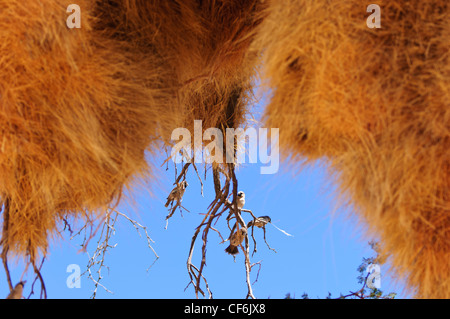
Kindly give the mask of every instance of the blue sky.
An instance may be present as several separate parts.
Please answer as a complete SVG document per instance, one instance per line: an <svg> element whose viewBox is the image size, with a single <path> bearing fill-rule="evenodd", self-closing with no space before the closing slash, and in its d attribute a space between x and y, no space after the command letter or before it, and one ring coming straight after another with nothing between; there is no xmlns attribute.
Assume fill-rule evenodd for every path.
<svg viewBox="0 0 450 319"><path fill-rule="evenodd" d="M271 225L267 225L267 241L278 253L268 249L263 240L262 230L256 229L255 236L258 242L258 250L252 258L252 262L262 261L258 281L252 286L256 298L283 298L288 292L299 298L305 291L312 297L325 297L329 291L336 296L358 289L356 269L363 258L373 255L358 223L346 213L337 208L333 199L333 187L329 183L322 167L312 167L295 174L282 164L286 170L273 175L261 175L257 163L241 166L237 173L240 189L246 192L246 208L251 209L256 216L270 215L274 224L293 235L288 237ZM204 187L204 198L200 193L200 184L194 171L188 173L189 185L182 204L191 212L184 212L182 218L178 211L170 220L168 228L164 229L166 212L164 200L171 188L174 172L161 169L158 175L162 184L160 189L153 185L153 195L142 189L134 193L136 204L121 204L118 209L147 226L149 235L156 242L151 245L160 257L147 272L147 268L156 260L153 252L148 248L144 233L140 238L134 227L124 217L117 221L115 234L109 243L118 245L106 255L105 264L110 268L102 271L104 277L101 283L114 293L108 293L99 287L97 298L195 298L193 287L185 288L189 281L186 264L191 238L213 197L212 178L208 175ZM68 288L66 284L68 264L78 264L83 272L88 262L87 255L78 252L82 237L76 237L71 240L53 242L42 272L49 298L90 298L94 285L84 276L81 281L81 288ZM233 258L225 253L226 243L222 244L216 233L211 232L208 242L207 263L204 273L208 280L214 298L245 298L247 290L245 279L244 257L241 252L234 263ZM386 292L401 292L402 286L394 286L391 279L382 266L381 288ZM17 281L24 267L19 262L13 272L13 280ZM225 220L223 216L216 226L226 234ZM200 254L194 254L193 261L197 266L200 262ZM92 239L88 250L92 255L96 242ZM0 294L7 295L6 284L0 286ZM256 279L257 267L251 273L252 281ZM202 243L198 240L195 252L199 252ZM251 220L244 214L244 220Z"/></svg>
<svg viewBox="0 0 450 319"><path fill-rule="evenodd" d="M256 216L269 215L275 225L294 236L288 237L271 225L267 225L267 241L277 252L270 251L264 243L262 230L254 228L259 250L250 260L261 263L258 279L253 286L254 295L258 298L284 298L287 292L299 299L305 291L312 297L325 298L330 291L334 297L359 289L357 268L361 263L362 258L374 255L368 244L369 238L363 235L363 226L347 211L338 206L334 193L335 187L327 175L325 163L317 163L302 170L293 169L289 164L281 162L278 174L260 175L260 164L242 164L237 171L239 189L246 193L246 208L251 209ZM96 298L195 298L193 286L185 288L189 282L186 264L192 236L214 196L211 171L209 169L204 186L204 197L200 191L200 184L194 170L190 168L187 178L189 185L182 203L191 212L176 212L165 230L165 218L168 210L164 207L165 199L172 188L174 177L173 163L170 162L168 170L161 166L164 154L153 159L157 179L150 183L151 190L141 187L132 190L128 198L117 209L146 226L149 234L154 242L152 246L160 258L155 262L155 254L149 249L143 232L139 235L128 220L119 217L110 245L116 245L107 252L101 282L112 294L99 287ZM66 281L71 272L67 272L67 267L72 264L78 265L83 273L88 262L87 255L79 252L82 235L70 240L67 232L64 240L53 241L42 270L49 298L89 298L94 288L93 282L83 275L79 288L68 288ZM215 232L209 232L206 267L204 271L214 298L245 298L247 292L243 252L239 253L234 261L232 257L224 252L226 246ZM407 297L401 284L395 284L387 270L387 266L381 266L381 288L385 293L397 292L399 297ZM12 261L10 266L14 282L18 281L23 269L22 263ZM199 235L192 262L199 267L200 261L201 241ZM216 227L228 236L225 216L221 216ZM0 296L8 293L3 269L1 275ZM90 255L94 251L97 239L92 239L88 248ZM32 279L29 274L24 295L28 296ZM258 268L254 267L251 274L252 282L256 279ZM243 216L246 222L250 221L250 216L244 212ZM199 164L200 173L203 178L203 166ZM35 291L40 291L36 282Z"/></svg>

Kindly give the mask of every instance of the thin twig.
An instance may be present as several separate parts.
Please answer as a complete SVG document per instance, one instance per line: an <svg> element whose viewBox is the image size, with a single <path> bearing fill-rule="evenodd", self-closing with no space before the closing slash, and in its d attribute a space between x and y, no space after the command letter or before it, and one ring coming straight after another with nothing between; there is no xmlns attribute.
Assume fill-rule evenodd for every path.
<svg viewBox="0 0 450 319"><path fill-rule="evenodd" d="M7 259L8 250L9 250L7 246L3 246L2 252L1 255L2 260L4 269L6 274L8 284L10 291L10 293L13 289L13 288L10 271L9 271Z"/></svg>
<svg viewBox="0 0 450 319"><path fill-rule="evenodd" d="M96 250L91 258L88 253L89 260L86 271L81 275L84 275L87 271L88 277L94 284L94 289L91 298L95 299L97 294L97 290L99 286L109 293L113 293L103 285L100 282L103 277L101 272L102 268L107 267L104 263L106 254L108 248L113 248L117 246L115 245L113 246L109 245L109 241L114 233L114 225L117 219L118 215L117 213L114 219L111 219L111 211L107 212L105 220L102 224L101 232L98 239ZM97 279L94 279L91 269L97 265Z"/></svg>
<svg viewBox="0 0 450 319"><path fill-rule="evenodd" d="M258 269L256 277L253 283L251 284L253 285L258 281L259 275L261 268L261 262L263 261L259 261L250 265L250 270L256 265L260 266L259 267L259 269Z"/></svg>
<svg viewBox="0 0 450 319"><path fill-rule="evenodd" d="M264 237L264 240L268 248L276 253L278 252L273 248L271 248L266 239L266 231L265 224L263 227L262 225Z"/></svg>
<svg viewBox="0 0 450 319"><path fill-rule="evenodd" d="M147 227L142 225L135 220L120 212L116 210L114 210L115 213L123 217L129 221L135 228L140 237L142 237L140 232L139 229L140 228L143 230L146 236L147 242L147 246L151 249L154 254L156 258L152 265L154 264L159 257L154 249L151 244L154 243L155 243L148 234ZM147 269L148 270L151 266Z"/></svg>
<svg viewBox="0 0 450 319"><path fill-rule="evenodd" d="M203 183L200 176L197 168L194 162L194 160L192 160L192 164L197 174L197 176L200 182L201 186L201 193L202 197L204 196L203 191Z"/></svg>
<svg viewBox="0 0 450 319"><path fill-rule="evenodd" d="M2 257L3 267L4 267L10 292L13 290L12 280L11 279L11 275L8 267L7 256L9 250L9 246L7 242L9 226L10 202L10 198L6 197L2 206L4 206L3 215L3 224L2 237L0 241L0 245L2 246L1 259Z"/></svg>
<svg viewBox="0 0 450 319"><path fill-rule="evenodd" d="M44 262L45 260L45 256L44 256L38 269L38 266L37 268L34 260L30 260L31 263L33 267L34 273L35 271L36 276L31 286L31 290L29 295L27 299L31 299L30 298L34 293L34 286L35 282L39 279L41 286L40 298L43 299L47 299L47 296L45 284L43 278L41 274L41 270Z"/></svg>

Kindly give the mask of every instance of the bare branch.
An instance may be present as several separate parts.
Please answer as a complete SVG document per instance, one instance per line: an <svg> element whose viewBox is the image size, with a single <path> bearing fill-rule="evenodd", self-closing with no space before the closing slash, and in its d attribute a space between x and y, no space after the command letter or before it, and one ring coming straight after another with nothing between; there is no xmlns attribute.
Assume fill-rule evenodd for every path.
<svg viewBox="0 0 450 319"><path fill-rule="evenodd" d="M186 288L191 284L193 284L197 299L199 291L205 298L205 294L200 285L202 279L204 282L210 298L213 298L206 279L203 275L203 270L206 263L206 253L207 239L210 229L211 229L217 232L222 240L224 240L220 233L212 226L215 218L219 218L226 209L224 206L229 189L230 182L227 180L223 189L216 193L216 197L209 206L207 213L197 228L192 238L187 264L188 273L190 278L190 282ZM196 240L203 227L202 238L202 257L199 269L192 262L192 258ZM213 168L214 181L216 186L220 182L220 178L217 173L218 171Z"/></svg>
<svg viewBox="0 0 450 319"><path fill-rule="evenodd" d="M10 272L8 267L7 256L9 249L9 245L7 242L8 233L9 229L9 225L10 203L10 198L6 197L2 206L4 206L3 215L3 224L2 237L0 241L0 245L2 246L1 259L2 257L3 267L4 267L10 292L14 289L13 288Z"/></svg>
<svg viewBox="0 0 450 319"><path fill-rule="evenodd" d="M147 244L148 248L150 248L154 254L156 258L154 262L150 266L147 270L148 271L151 267L159 258L159 257L154 249L151 244L155 243L148 234L147 227L142 225L135 220L120 212L116 210L114 210L115 213L123 217L129 221L135 228L140 237L142 237L140 232L139 229L142 229L144 232L147 240Z"/></svg>
<svg viewBox="0 0 450 319"><path fill-rule="evenodd" d="M152 250L153 254L155 255L155 259L151 265L147 268L147 272L159 258L152 246L153 241L148 233L147 227L143 225L116 209L116 206L108 209L104 220L96 229L101 229L98 239L96 248L91 256L86 250L89 259L87 264L86 271L81 274L81 276L87 274L87 276L94 284L94 290L91 298L96 299L98 287L102 288L109 293L114 293L100 283L103 277L102 270L105 268L109 270L109 267L105 263L105 259L107 251L112 248L115 248L117 244L111 245L110 241L113 235L115 235L115 225L120 215L131 223L136 230L139 236L142 237L141 230L145 233L148 248ZM86 247L86 236L82 246ZM93 272L96 272L95 279ZM90 234L88 240L92 238ZM87 232L85 225L85 233Z"/></svg>
<svg viewBox="0 0 450 319"><path fill-rule="evenodd" d="M44 256L39 267L37 267L34 260L30 260L31 265L32 264L34 272L35 272L36 276L31 286L31 290L29 295L27 299L31 299L30 298L34 293L34 286L35 282L39 279L41 286L40 298L42 299L46 299L47 298L47 294L45 284L42 276L40 271L41 271L43 264L45 260L45 256Z"/></svg>
<svg viewBox="0 0 450 319"><path fill-rule="evenodd" d="M104 263L105 261L105 256L108 248L114 248L115 246L109 245L109 241L114 233L115 232L114 225L117 219L118 215L117 213L114 219L111 218L111 211L108 211L106 215L105 221L102 223L102 227L97 244L97 246L91 258L88 253L89 260L86 271L81 275L88 274L88 278L93 281L94 285L94 290L91 298L94 300L97 294L97 290L99 286L103 288L106 292L113 293L100 283L100 282L103 277L101 272L104 267L106 267ZM96 272L97 274L97 279L94 279L91 269L97 266L98 267Z"/></svg>
<svg viewBox="0 0 450 319"><path fill-rule="evenodd" d="M261 268L261 262L263 261L259 261L250 265L250 270L256 265L260 266L259 267L258 271L257 272L256 278L252 284L253 285L258 281L259 275Z"/></svg>
<svg viewBox="0 0 450 319"><path fill-rule="evenodd" d="M197 176L201 185L201 193L202 197L204 196L203 191L203 183L200 176L197 168L194 162L194 160L192 160L192 164L197 174Z"/></svg>
<svg viewBox="0 0 450 319"><path fill-rule="evenodd" d="M268 248L276 253L278 252L274 249L272 248L271 248L266 239L266 230L265 226L261 227L263 228L264 240Z"/></svg>
<svg viewBox="0 0 450 319"><path fill-rule="evenodd" d="M1 255L2 260L4 269L6 274L8 284L10 291L10 293L13 289L13 288L10 271L9 271L7 259L8 249L9 251L8 247L3 246L2 252Z"/></svg>

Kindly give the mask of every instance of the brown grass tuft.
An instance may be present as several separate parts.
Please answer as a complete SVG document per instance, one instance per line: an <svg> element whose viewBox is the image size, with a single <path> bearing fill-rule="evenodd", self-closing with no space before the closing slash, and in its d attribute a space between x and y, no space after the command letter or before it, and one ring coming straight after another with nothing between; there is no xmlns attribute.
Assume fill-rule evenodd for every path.
<svg viewBox="0 0 450 319"><path fill-rule="evenodd" d="M10 202L9 217L3 228L3 246L16 253L35 255L38 249L46 250L48 236L53 232L58 221L66 214L78 216L100 211L119 198L123 188L135 179L150 173L143 153L156 145L156 140L169 133L179 117L172 102L174 94L166 83L168 70L154 51L141 47L132 40L127 41L113 35L114 29L100 29L107 21L93 18L94 2L78 1L82 11L82 28L70 30L65 26L67 5L55 0L32 4L6 0L0 13L0 144L0 192L2 199Z"/></svg>
<svg viewBox="0 0 450 319"><path fill-rule="evenodd" d="M323 157L328 157L333 171L338 173L341 193L349 196L363 220L367 222L371 231L381 236L384 253L392 256L393 265L400 277L406 277L410 288L420 297L450 298L450 83L450 7L447 1L380 1L382 29L369 29L366 25L366 8L370 1L291 1L273 2L258 37L257 46L266 49L263 56L265 83L274 91L266 112L267 125L280 128L281 151L298 159L314 160Z"/></svg>
<svg viewBox="0 0 450 319"><path fill-rule="evenodd" d="M169 142L172 130L178 126L192 129L194 118L203 120L203 127L236 127L244 122L256 57L246 53L258 22L259 1L153 1L131 0L101 1L79 1L82 17L82 29L68 29L65 24L67 16L66 8L70 1L47 0L42 3L25 5L14 1L4 1L0 15L0 151L0 199L8 202L2 235L2 246L16 254L34 256L40 248L45 253L48 236L53 233L58 222L68 214L81 217L102 211L119 199L123 189L139 178L150 175L150 169L144 158L144 153Z"/></svg>

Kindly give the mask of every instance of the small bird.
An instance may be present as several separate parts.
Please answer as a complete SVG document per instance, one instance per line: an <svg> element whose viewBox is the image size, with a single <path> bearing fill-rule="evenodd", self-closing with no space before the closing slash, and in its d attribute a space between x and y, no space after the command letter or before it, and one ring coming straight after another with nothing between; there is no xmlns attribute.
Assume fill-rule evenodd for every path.
<svg viewBox="0 0 450 319"><path fill-rule="evenodd" d="M271 223L271 218L268 216L261 216L251 221L247 224L247 228L249 228L253 226L260 228L264 227L267 223Z"/></svg>
<svg viewBox="0 0 450 319"><path fill-rule="evenodd" d="M173 190L172 190L167 198L167 203L166 201L165 207L168 207L170 203L171 205L176 199L177 203L181 203L184 193L188 185L187 181L182 181L181 183L177 184Z"/></svg>
<svg viewBox="0 0 450 319"><path fill-rule="evenodd" d="M240 211L243 207L245 204L245 194L243 191L239 191L237 195L237 201L238 211ZM234 205L228 201L229 204L231 204L231 208L228 215L226 219L229 220L232 218L234 211Z"/></svg>
<svg viewBox="0 0 450 319"><path fill-rule="evenodd" d="M238 209L242 209L245 204L245 193L243 191L239 191L237 195L238 199L237 200Z"/></svg>
<svg viewBox="0 0 450 319"><path fill-rule="evenodd" d="M239 253L238 246L241 244L245 237L247 233L247 229L245 228L241 228L232 235L230 241L230 245L224 251L231 255L235 255Z"/></svg>
<svg viewBox="0 0 450 319"><path fill-rule="evenodd" d="M245 204L245 193L243 191L239 191L237 195L237 201L238 209L242 209ZM233 204L229 202L230 203L232 208L234 209L234 205Z"/></svg>
<svg viewBox="0 0 450 319"><path fill-rule="evenodd" d="M14 288L6 298L7 299L20 299L22 298L24 283L25 285L25 281L20 281Z"/></svg>

